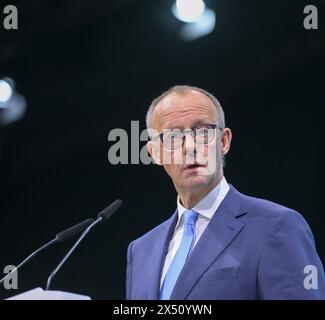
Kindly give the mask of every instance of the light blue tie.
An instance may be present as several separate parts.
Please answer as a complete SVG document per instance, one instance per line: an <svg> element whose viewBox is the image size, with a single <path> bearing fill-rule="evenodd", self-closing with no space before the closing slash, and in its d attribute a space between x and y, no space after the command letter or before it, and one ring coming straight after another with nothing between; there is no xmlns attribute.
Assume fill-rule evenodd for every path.
<svg viewBox="0 0 325 320"><path fill-rule="evenodd" d="M186 210L183 214L184 227L184 231L182 239L179 247L176 253L168 270L162 285L160 293L160 300L169 300L174 287L176 283L178 277L185 263L194 244L195 240L195 224L198 214L196 211Z"/></svg>

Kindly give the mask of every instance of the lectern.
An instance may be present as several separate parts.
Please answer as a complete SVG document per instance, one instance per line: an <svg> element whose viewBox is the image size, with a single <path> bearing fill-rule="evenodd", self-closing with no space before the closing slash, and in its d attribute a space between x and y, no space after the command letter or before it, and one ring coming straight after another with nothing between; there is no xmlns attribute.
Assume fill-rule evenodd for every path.
<svg viewBox="0 0 325 320"><path fill-rule="evenodd" d="M61 291L47 290L48 291L41 289L43 288L38 287L38 288L33 289L6 299L7 300L91 300L91 298L87 296L68 292Z"/></svg>

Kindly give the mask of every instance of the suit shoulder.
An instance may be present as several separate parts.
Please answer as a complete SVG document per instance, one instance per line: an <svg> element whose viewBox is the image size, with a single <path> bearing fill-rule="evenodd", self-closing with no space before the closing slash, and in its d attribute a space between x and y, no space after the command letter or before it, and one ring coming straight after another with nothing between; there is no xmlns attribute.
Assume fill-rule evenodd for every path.
<svg viewBox="0 0 325 320"><path fill-rule="evenodd" d="M303 216L297 211L293 209L271 201L262 198L258 198L242 194L239 195L242 197L242 202L245 207L246 214L242 218L244 223L256 226L266 234L276 234L281 233L284 229L287 234L295 235L293 237L305 237L306 234L310 239L314 239L309 225Z"/></svg>
<svg viewBox="0 0 325 320"><path fill-rule="evenodd" d="M293 222L303 222L305 221L302 215L297 211L293 209L266 199L254 197L242 194L241 194L250 217L259 217L269 219L278 219L282 220L283 219L290 220Z"/></svg>

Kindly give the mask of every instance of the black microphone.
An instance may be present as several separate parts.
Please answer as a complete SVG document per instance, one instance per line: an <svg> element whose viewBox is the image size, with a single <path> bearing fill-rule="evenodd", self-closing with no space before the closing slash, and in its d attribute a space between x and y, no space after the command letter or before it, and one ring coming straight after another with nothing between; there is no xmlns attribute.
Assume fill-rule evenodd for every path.
<svg viewBox="0 0 325 320"><path fill-rule="evenodd" d="M83 240L93 227L99 223L106 221L120 208L123 203L122 200L118 199L119 200L116 200L106 208L99 213L96 220L93 223L89 225L69 251L64 257L58 265L52 272L48 278L47 281L46 289L44 290L49 290L52 281L60 269L66 261L71 255L80 243Z"/></svg>
<svg viewBox="0 0 325 320"><path fill-rule="evenodd" d="M86 229L87 227L93 223L94 219L87 219L83 221L57 234L56 237L38 249L31 254L16 267L13 270L0 280L0 284L11 274L16 271L31 259L39 253L48 247L52 245L57 243L61 243L67 240Z"/></svg>

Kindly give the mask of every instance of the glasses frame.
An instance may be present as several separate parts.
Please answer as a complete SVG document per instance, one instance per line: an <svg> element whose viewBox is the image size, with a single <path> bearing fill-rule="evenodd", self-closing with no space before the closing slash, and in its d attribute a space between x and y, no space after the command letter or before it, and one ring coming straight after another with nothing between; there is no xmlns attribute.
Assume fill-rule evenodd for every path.
<svg viewBox="0 0 325 320"><path fill-rule="evenodd" d="M163 135L167 132L164 132L155 137L153 140L158 140L159 138L165 148L169 150L174 150L178 149L183 146L184 142L185 135L186 133L190 133L190 134L195 142L195 143L200 144L206 144L210 142L214 139L215 135L214 133L212 137L209 141L205 142L198 142L197 143L196 138L194 135L195 130L201 127L209 126L214 130L217 128L221 130L221 131L225 128L221 126L216 124L202 124L192 129L186 129L182 131L181 130L182 136L182 142L179 146L175 148L171 148L165 145L164 142Z"/></svg>

